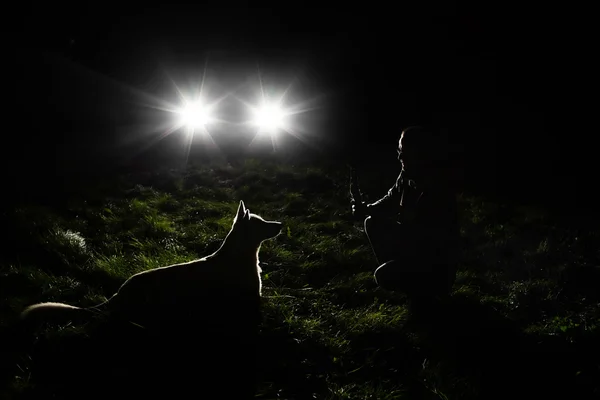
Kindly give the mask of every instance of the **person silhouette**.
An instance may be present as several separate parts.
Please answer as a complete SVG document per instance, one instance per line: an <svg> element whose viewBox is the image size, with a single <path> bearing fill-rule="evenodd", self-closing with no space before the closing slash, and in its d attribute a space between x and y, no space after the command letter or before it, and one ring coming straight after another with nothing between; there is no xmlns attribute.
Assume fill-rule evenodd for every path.
<svg viewBox="0 0 600 400"><path fill-rule="evenodd" d="M460 245L456 198L450 178L448 146L443 135L420 126L413 126L403 130L399 139L397 153L402 169L395 183L385 196L370 204L352 201L352 212L355 217L363 219L365 232L379 265L374 274L377 284L384 289L404 292L413 303L429 303L433 300L439 301L449 297L455 279Z"/></svg>

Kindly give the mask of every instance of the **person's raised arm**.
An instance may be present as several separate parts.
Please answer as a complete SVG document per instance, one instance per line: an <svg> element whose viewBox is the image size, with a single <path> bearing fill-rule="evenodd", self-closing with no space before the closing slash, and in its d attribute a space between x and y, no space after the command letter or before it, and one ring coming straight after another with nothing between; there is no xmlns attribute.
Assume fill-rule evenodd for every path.
<svg viewBox="0 0 600 400"><path fill-rule="evenodd" d="M399 210L399 204L401 196L402 186L402 174L400 174L395 183L382 198L370 204L366 204L366 215L375 216L395 216Z"/></svg>

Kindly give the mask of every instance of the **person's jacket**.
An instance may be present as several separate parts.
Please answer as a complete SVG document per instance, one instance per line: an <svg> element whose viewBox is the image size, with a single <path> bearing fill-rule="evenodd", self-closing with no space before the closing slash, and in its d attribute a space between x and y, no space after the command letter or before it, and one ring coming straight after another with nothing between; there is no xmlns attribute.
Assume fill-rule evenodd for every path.
<svg viewBox="0 0 600 400"><path fill-rule="evenodd" d="M460 232L458 222L456 195L444 181L440 181L438 185L432 185L427 189L421 190L415 182L405 178L401 172L395 183L382 198L368 205L366 214L376 218L389 218L396 221L403 226L403 235L398 244L401 253L406 255L412 262L417 262L420 270L436 271L442 276L448 274L448 286L454 282L460 249Z"/></svg>

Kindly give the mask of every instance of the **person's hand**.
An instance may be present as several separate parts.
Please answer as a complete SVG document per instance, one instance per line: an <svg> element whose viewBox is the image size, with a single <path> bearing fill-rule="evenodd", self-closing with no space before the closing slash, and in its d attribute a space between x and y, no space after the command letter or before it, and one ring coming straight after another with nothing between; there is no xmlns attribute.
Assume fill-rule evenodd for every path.
<svg viewBox="0 0 600 400"><path fill-rule="evenodd" d="M367 210L366 202L362 201L364 202L357 203L354 201L351 202L352 206L352 216L357 219L364 219L366 216L366 208Z"/></svg>

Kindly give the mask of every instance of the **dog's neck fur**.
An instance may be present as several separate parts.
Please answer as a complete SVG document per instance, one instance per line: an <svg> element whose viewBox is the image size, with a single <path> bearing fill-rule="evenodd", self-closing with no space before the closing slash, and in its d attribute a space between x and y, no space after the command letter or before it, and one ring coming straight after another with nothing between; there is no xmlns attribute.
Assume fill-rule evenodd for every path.
<svg viewBox="0 0 600 400"><path fill-rule="evenodd" d="M218 249L209 257L223 257L239 259L245 259L252 260L252 263L260 273L259 260L258 256L262 242L258 243L259 244L253 243L241 242L245 245L242 248L236 241L235 235L240 233L236 231L234 226L227 235ZM229 252L229 247L236 247Z"/></svg>

